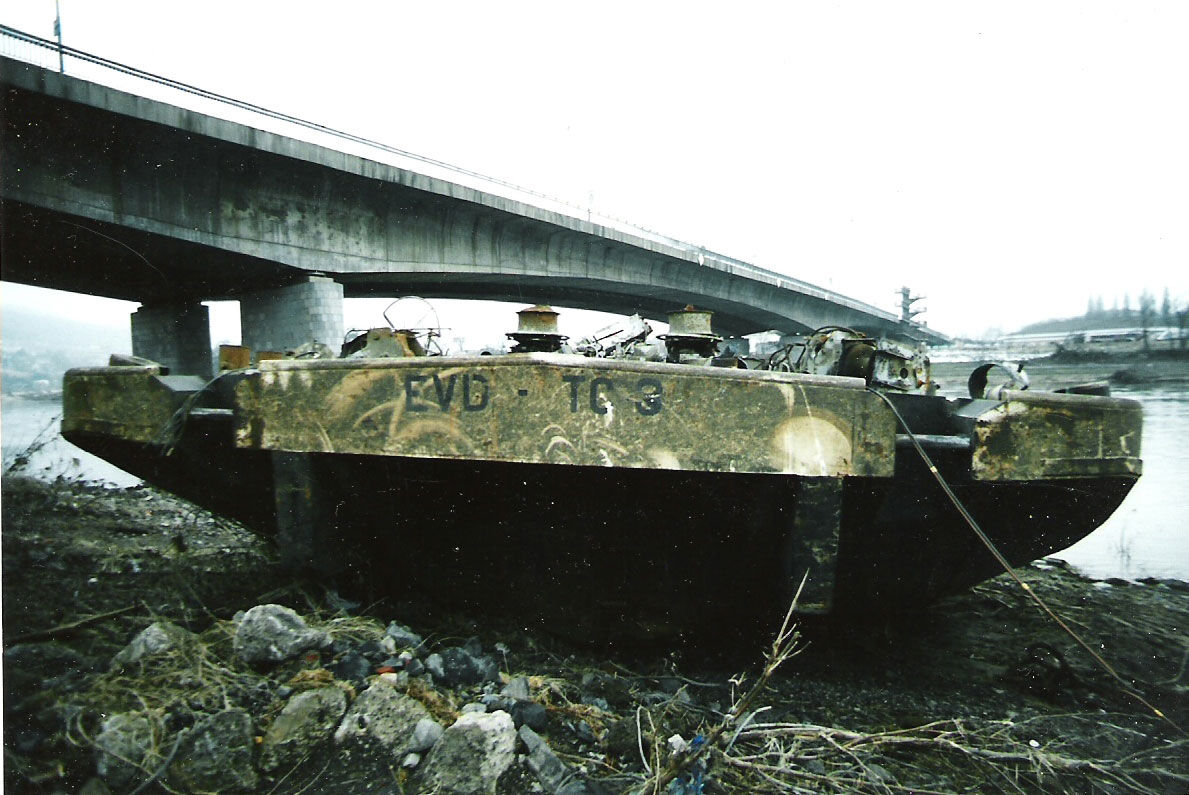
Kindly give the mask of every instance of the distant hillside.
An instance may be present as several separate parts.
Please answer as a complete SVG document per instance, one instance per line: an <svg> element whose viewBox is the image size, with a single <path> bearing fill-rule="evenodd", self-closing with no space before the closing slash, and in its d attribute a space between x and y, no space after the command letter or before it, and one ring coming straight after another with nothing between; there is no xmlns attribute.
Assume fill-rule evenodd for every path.
<svg viewBox="0 0 1189 795"><path fill-rule="evenodd" d="M1091 316L1082 316L1071 318L1046 320L1028 325L1018 330L1018 334L1041 333L1054 333L1101 329L1140 327L1143 325L1141 314L1138 310L1117 309L1098 312ZM1148 320L1149 326L1164 326L1163 320L1157 313Z"/></svg>
<svg viewBox="0 0 1189 795"><path fill-rule="evenodd" d="M86 353L97 351L131 353L130 322L126 316L121 324L104 323L82 318L72 318L46 314L20 307L6 304L0 310L0 341L5 347L14 346L30 350L76 351Z"/></svg>
<svg viewBox="0 0 1189 795"><path fill-rule="evenodd" d="M130 328L78 319L41 314L18 306L5 305L0 312L0 387L5 393L45 391L60 388L62 374L69 368L106 364L110 353L131 353Z"/></svg>

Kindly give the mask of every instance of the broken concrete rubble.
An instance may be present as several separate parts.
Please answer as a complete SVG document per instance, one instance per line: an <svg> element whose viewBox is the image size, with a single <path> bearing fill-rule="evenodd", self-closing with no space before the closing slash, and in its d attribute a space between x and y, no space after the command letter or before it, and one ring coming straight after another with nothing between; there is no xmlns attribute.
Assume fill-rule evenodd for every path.
<svg viewBox="0 0 1189 795"><path fill-rule="evenodd" d="M95 739L96 771L108 786L120 790L130 790L148 777L141 768L146 762L156 757L157 734L153 722L141 713L122 713L111 716L103 722L100 734Z"/></svg>
<svg viewBox="0 0 1189 795"><path fill-rule="evenodd" d="M492 713L479 712L463 714L445 732L433 749L426 764L422 783L426 790L448 795L494 795L499 778L512 764L514 759L515 731L511 717L503 711Z"/></svg>
<svg viewBox="0 0 1189 795"><path fill-rule="evenodd" d="M330 637L324 632L312 630L300 616L290 608L274 604L256 605L248 611L238 621L234 639L234 648L238 655L248 664L276 663L289 659L308 649L321 648L330 645Z"/></svg>
<svg viewBox="0 0 1189 795"><path fill-rule="evenodd" d="M909 623L880 627L886 637L862 639L858 657L853 633L837 643L820 631L808 652L797 659L796 675L774 682L765 722L795 722L835 734L804 739L803 749L819 757L802 766L780 769L781 788L814 788L828 776L840 791L870 768L872 788L978 792L990 775L1016 775L1030 792L1119 788L1101 769L1145 776L1154 790L1175 791L1187 763L1168 727L1120 698L1084 658L1068 655L1078 679L1042 701L1035 691L1000 674L1018 664L1024 643L1061 641L1013 583L998 580L954 601L949 608L915 613ZM6 791L74 792L95 772L98 753L71 743L80 728L98 740L111 716L122 714L145 729L140 770L126 786L110 786L114 795L128 795L162 767L179 735L223 708L223 697L252 716L254 737L266 735L294 695L320 688L341 688L348 702L356 698L350 686L329 672L345 654L381 644L390 614L345 617L334 606L304 615L309 627L331 633L334 647L267 666L247 666L232 649L233 623L213 618L262 601L308 604L307 593L280 594L269 584L270 596L217 594L185 613L180 593L170 590L136 592L152 615L128 614L51 644L20 644L5 651ZM572 645L508 623L434 612L435 604L398 607L439 650L479 631L488 649L508 646L497 657L509 683L449 687L403 670L367 678L420 701L441 725L451 725L464 704L480 702L488 712L505 711L525 693L547 710L549 731L536 733L575 775L553 794L572 795L584 776L616 793L644 787L641 745L647 758L675 732L688 739L731 706L728 677L748 668L750 655L717 664L683 646L684 658L667 645L635 657ZM1187 592L1183 583L1148 581L1105 588L1081 579L1068 569L1048 564L1020 572L1028 583L1105 642L1113 660L1180 724L1186 726L1182 654ZM129 533L106 534L96 521L78 522L77 512L40 513L22 526L5 483L5 635L25 633L117 608L129 599L124 583L104 580L85 605L69 601L75 585L41 582L22 565L25 549L54 549L56 559L65 559L85 541L89 549L113 550ZM257 758L258 791L428 794L424 773L433 750L391 759L378 771L356 744L334 744L332 727L304 765L266 770ZM196 631L194 653L179 649L111 673L104 664L157 615ZM830 741L848 730L878 739L884 729L933 723L958 730L967 754L936 748L924 730L903 729L920 747L891 757L876 748L840 750ZM531 795L547 789L531 766L522 727L520 756L499 778L500 795ZM707 776L706 793L776 791L730 765L715 764ZM990 765L975 755L1018 751L1023 759L1076 761L1078 770L1046 770L1039 783L1029 767ZM733 747L736 756L771 753L762 734L747 730ZM100 507L147 499L141 491L91 501ZM75 582L81 588L91 571L127 570L125 566L82 566ZM201 681L190 672L198 661L218 678ZM81 538L71 546L60 531L69 522ZM22 743L22 733L42 733L35 751ZM156 787L184 791L165 772ZM54 776L57 764L65 764L66 781L33 777ZM135 583L168 583L168 578L139 576ZM192 580L207 583L211 571L203 567ZM188 562L167 558L171 572ZM160 523L159 496L150 521ZM142 562L158 559L136 549ZM1003 734L1008 724L1027 731ZM93 795L108 791L91 781ZM1100 720L1103 709L1120 719ZM236 546L233 536L218 546Z"/></svg>
<svg viewBox="0 0 1189 795"><path fill-rule="evenodd" d="M424 732L419 738L416 732L421 721L432 718L423 705L383 680L377 680L355 699L333 735L337 745L358 749L367 755L388 760L400 760L405 754L418 750L418 744L424 741Z"/></svg>
<svg viewBox="0 0 1189 795"><path fill-rule="evenodd" d="M163 653L192 641L193 637L192 633L169 622L160 621L149 625L134 637L127 646L113 657L111 665L112 669L118 669L151 656Z"/></svg>
<svg viewBox="0 0 1189 795"><path fill-rule="evenodd" d="M179 736L173 761L169 768L169 783L174 787L189 792L249 792L255 790L257 778L253 763L254 740L251 717L243 710L234 709L220 712L210 716Z"/></svg>
<svg viewBox="0 0 1189 795"><path fill-rule="evenodd" d="M261 747L260 767L266 771L297 764L303 757L311 753L317 745L327 739L339 724L347 708L347 695L342 688L333 686L313 689L293 695L263 736Z"/></svg>

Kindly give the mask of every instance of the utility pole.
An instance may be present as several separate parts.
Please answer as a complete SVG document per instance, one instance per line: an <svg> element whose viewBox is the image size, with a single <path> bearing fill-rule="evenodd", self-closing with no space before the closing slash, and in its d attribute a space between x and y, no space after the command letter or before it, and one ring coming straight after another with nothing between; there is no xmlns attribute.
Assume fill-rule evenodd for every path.
<svg viewBox="0 0 1189 795"><path fill-rule="evenodd" d="M64 73L64 64L61 21L60 8L59 0L55 0L55 7L56 15L54 25L54 33L57 39L58 47L60 73Z"/></svg>
<svg viewBox="0 0 1189 795"><path fill-rule="evenodd" d="M906 287L902 287L899 292L901 299L901 322L907 323L912 321L915 316L922 313L925 309L916 310L912 309L913 303L924 299L924 296L918 296L912 297L910 288Z"/></svg>

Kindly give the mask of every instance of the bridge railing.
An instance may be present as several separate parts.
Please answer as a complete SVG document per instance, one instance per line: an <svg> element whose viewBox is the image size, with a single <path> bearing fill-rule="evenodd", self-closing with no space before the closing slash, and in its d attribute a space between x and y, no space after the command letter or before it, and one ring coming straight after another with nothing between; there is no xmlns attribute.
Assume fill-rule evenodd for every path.
<svg viewBox="0 0 1189 795"><path fill-rule="evenodd" d="M742 275L891 318L895 316L837 293L659 233L610 215L503 180L410 152L386 144L183 83L5 26L0 24L0 55L32 64L143 97L411 171L585 221L671 247L700 262L711 259Z"/></svg>

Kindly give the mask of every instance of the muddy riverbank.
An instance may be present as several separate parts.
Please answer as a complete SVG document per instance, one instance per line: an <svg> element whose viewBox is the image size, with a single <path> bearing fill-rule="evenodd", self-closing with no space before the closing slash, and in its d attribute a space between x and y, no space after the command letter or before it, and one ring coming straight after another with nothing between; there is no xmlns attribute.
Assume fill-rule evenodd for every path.
<svg viewBox="0 0 1189 795"><path fill-rule="evenodd" d="M1026 360L1025 366L1032 388L1051 390L1087 383L1100 382L1121 386L1165 385L1189 389L1189 354L1165 351L1157 355L1134 354L1125 356L1100 354L1079 355L1068 353ZM940 385L942 393L950 397L967 396L966 381L976 363L968 362L935 362L932 367L933 377Z"/></svg>
<svg viewBox="0 0 1189 795"><path fill-rule="evenodd" d="M1180 728L1189 725L1189 586L1179 581L1091 581L1051 561L1022 571L1023 580L1116 669L1117 681L1033 604L1024 590L1004 576L942 603L875 624L802 622L799 648L748 706L749 725L727 718L762 670L766 638L728 640L691 633L659 642L574 643L574 627L528 633L494 593L492 617L442 612L429 603L403 602L291 580L280 571L271 547L238 527L149 488L117 490L6 477L3 486L5 791L69 793L197 791L191 736L217 716L242 715L244 776L220 787L260 792L426 792L448 755L436 745L417 757L384 760L345 751L333 726L293 765L268 768L266 750L302 692L338 688L354 710L372 688L394 687L445 728L465 712L509 713L519 731L505 768L493 779L498 793L640 791L678 743L717 738L700 762L683 764L671 792L1184 792L1189 786L1189 744ZM248 663L237 654L235 614L264 603L291 607L328 642L280 663ZM117 714L149 727L150 748L115 779L95 744ZM145 627L166 621L188 633L176 649L120 668L111 661ZM384 640L391 621L415 631L425 642ZM474 675L449 671L451 662L475 660Z"/></svg>

